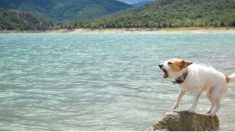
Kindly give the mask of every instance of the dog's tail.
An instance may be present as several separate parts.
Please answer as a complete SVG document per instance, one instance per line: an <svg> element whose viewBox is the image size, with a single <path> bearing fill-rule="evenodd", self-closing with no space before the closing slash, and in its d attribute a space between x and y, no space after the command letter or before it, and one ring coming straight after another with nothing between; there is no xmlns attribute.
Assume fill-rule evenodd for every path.
<svg viewBox="0 0 235 132"><path fill-rule="evenodd" d="M232 74L227 76L226 75L226 79L227 83L232 83L233 82L234 84L235 80L235 73Z"/></svg>

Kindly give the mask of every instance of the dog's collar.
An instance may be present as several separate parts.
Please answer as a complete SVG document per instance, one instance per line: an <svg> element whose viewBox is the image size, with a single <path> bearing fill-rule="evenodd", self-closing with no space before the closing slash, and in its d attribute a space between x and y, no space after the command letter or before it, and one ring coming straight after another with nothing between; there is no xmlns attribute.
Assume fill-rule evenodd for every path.
<svg viewBox="0 0 235 132"><path fill-rule="evenodd" d="M182 74L182 75L178 77L173 81L171 81L175 84L180 84L184 82L187 77L188 73L188 72L187 68Z"/></svg>

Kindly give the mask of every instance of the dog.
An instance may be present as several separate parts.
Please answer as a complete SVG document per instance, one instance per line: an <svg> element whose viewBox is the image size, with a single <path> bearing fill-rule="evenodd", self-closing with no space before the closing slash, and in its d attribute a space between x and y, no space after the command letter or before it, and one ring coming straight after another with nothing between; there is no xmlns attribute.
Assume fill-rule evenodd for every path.
<svg viewBox="0 0 235 132"><path fill-rule="evenodd" d="M228 76L222 73L211 67L206 66L198 64L195 64L191 61L186 60L182 59L175 58L171 59L170 59L159 65L159 67L163 72L163 78L165 78L171 80L174 84L178 84L180 88L178 96L172 108L173 112L177 109L180 102L182 98L185 94L185 92L189 92L193 93L194 97L194 99L191 108L187 110L190 113L195 113L199 98L203 93L205 93L211 104L210 108L207 110L205 114L209 116L215 116L221 106L221 100L222 98L225 94L227 90L227 84L233 82L235 82L235 73L232 74Z"/></svg>

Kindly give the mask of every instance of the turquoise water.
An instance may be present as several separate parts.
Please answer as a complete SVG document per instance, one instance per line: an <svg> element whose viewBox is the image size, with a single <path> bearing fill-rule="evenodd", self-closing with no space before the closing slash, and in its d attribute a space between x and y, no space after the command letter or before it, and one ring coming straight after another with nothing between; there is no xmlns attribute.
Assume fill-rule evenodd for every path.
<svg viewBox="0 0 235 132"><path fill-rule="evenodd" d="M206 33L199 34L191 33L141 33L109 33L61 34L44 33L36 34L13 33L11 34L0 34L0 129L3 130L144 130L160 119L172 106L177 95L178 90L178 86L171 83L166 80L162 79L162 73L158 68L158 64L163 61L170 58L177 57L189 59L193 61L212 65L217 69L226 74L235 73L235 33L229 33L210 34ZM222 108L218 114L220 119L222 130L235 130L234 122L235 118L234 112L235 110L235 85L230 84L228 92L222 103ZM187 95L183 100L178 110L188 109L192 101L192 97ZM209 103L203 96L198 107L198 112L203 112L209 107Z"/></svg>

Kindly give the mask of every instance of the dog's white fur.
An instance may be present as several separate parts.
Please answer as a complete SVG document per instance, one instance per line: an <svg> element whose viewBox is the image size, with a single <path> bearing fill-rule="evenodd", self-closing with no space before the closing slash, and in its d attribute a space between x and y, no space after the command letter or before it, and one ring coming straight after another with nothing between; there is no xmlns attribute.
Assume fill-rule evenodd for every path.
<svg viewBox="0 0 235 132"><path fill-rule="evenodd" d="M199 98L202 93L205 93L207 97L211 103L211 107L207 110L206 114L210 116L214 116L221 106L220 102L222 98L225 94L227 90L227 83L231 82L235 82L235 73L228 76L227 76L211 67L206 66L198 64L193 64L189 63L188 66L177 71L173 68L174 62L178 62L182 61L187 62L187 61L181 59L171 59L166 61L161 65L164 66L160 69L164 69L167 70L168 75L168 79L173 80L177 78L179 76L186 70L188 70L188 74L186 78L183 83L179 84L180 88L180 90L177 98L175 103L172 108L174 112L175 111L186 91L187 92L191 92L195 95L193 103L190 109L188 109L188 112L193 113L195 112L197 104L198 104ZM168 62L172 61L173 60L173 64Z"/></svg>

